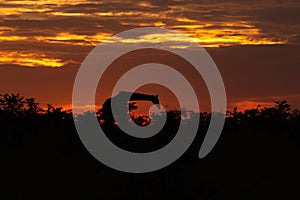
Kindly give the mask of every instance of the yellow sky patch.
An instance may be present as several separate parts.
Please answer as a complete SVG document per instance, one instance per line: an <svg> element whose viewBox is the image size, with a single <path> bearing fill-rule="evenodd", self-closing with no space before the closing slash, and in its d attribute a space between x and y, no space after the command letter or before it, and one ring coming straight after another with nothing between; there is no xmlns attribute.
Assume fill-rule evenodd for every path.
<svg viewBox="0 0 300 200"><path fill-rule="evenodd" d="M32 67L62 67L67 62L64 62L60 59L56 58L52 58L46 57L46 55L40 53L24 52L10 51L12 52L0 52L0 63L3 64L15 64L23 66Z"/></svg>
<svg viewBox="0 0 300 200"><path fill-rule="evenodd" d="M111 36L111 34L103 33L99 33L95 35L86 35L74 34L66 32L58 33L58 34L54 36L36 36L35 38L36 40L48 43L53 43L70 45L89 46L95 46L107 39L107 38Z"/></svg>
<svg viewBox="0 0 300 200"><path fill-rule="evenodd" d="M33 38L37 40L46 43L61 44L80 46L95 46L104 41L109 42L134 43L155 43L174 42L183 43L196 42L200 44L204 47L216 47L238 45L264 45L283 44L287 43L287 40L274 40L271 38L266 38L260 37L260 30L255 28L253 29L232 29L228 28L220 29L197 29L194 28L190 29L178 30L190 38L183 37L178 34L174 33L164 34L150 34L144 35L138 38L127 38L127 39L115 37L111 39L112 34L104 33L98 33L94 35L84 35L76 34L65 32L59 33L53 36L37 36ZM18 37L14 38L13 36L6 38L0 36L0 42L2 37L3 40L23 39Z"/></svg>
<svg viewBox="0 0 300 200"><path fill-rule="evenodd" d="M197 21L192 19L186 18L176 18L177 21L182 22L187 22L189 23L192 22L190 23L195 22Z"/></svg>

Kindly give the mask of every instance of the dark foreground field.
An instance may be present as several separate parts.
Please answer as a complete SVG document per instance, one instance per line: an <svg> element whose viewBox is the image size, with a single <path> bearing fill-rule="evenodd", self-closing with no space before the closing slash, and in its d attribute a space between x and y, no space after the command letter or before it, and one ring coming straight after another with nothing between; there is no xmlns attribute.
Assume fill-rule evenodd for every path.
<svg viewBox="0 0 300 200"><path fill-rule="evenodd" d="M44 199L165 199L299 199L300 183L300 159L299 113L280 108L277 103L273 108L258 110L253 109L251 114L245 112L241 113L236 111L228 114L224 130L220 139L212 152L206 157L200 160L196 157L205 133L201 130L191 147L179 160L167 167L158 171L144 174L132 174L120 172L109 168L101 164L87 152L78 137L73 124L70 113L52 107L40 114L29 113L22 115L9 115L2 107L0 124L1 128L0 162L1 166L1 199ZM266 116L266 111L274 111L271 115ZM202 126L204 131L206 125L202 120ZM283 102L282 106L287 104Z"/></svg>
<svg viewBox="0 0 300 200"><path fill-rule="evenodd" d="M83 149L70 149L66 152L60 152L58 145L50 142L52 138L46 135L37 136L34 141L28 143L22 147L5 147L1 145L2 188L6 199L99 199L103 198L158 199L170 198L175 199L265 199L273 198L293 199L299 195L300 168L299 163L300 152L295 140L285 136L270 136L260 133L261 135L253 135L248 133L228 134L224 133L216 148L205 158L201 160L193 159L183 159L160 171L144 174L129 174L116 171L102 165Z"/></svg>

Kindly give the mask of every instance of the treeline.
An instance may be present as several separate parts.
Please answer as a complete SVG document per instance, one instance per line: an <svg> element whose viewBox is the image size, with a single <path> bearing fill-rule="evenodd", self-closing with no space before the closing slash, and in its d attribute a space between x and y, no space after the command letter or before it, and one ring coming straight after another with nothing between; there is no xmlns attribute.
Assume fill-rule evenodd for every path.
<svg viewBox="0 0 300 200"><path fill-rule="evenodd" d="M238 111L238 108L236 107L231 111L227 111L227 117L226 121L225 128L235 130L240 130L238 129L246 130L254 132L261 132L263 131L267 133L276 134L289 134L296 135L300 130L300 111L297 109L292 110L291 105L287 103L284 99L283 101L275 101L273 106L268 108L266 107L262 107L259 105L255 108L242 111Z"/></svg>
<svg viewBox="0 0 300 200"><path fill-rule="evenodd" d="M33 98L26 98L19 94L6 94L0 96L0 147L10 154L14 152L21 152L40 158L46 155L52 157L53 163L58 163L62 160L73 160L84 163L91 162L90 166L96 166L95 161L87 151L81 141L75 127L71 110L66 110L62 107L55 107L49 104L46 108L42 108L38 102ZM285 101L276 101L272 107L265 107L257 106L256 108L239 111L237 107L231 111L227 111L225 123L221 136L215 149L229 148L227 147L234 144L241 138L251 141L259 141L263 138L282 140L287 139L293 143L295 147L300 148L300 110L292 110L290 105ZM142 139L133 137L121 131L116 124L107 126L101 123L101 109L96 112L99 122L108 138L115 144L121 148L132 152L141 153L154 151L163 147L169 143L176 136L180 121L185 126L195 123L192 111L184 111L172 110L168 111L165 125L157 134L150 138ZM178 163L198 162L198 153L210 122L211 114L203 111L200 115L200 124L198 129L198 133L192 144ZM133 116L133 121L140 125L149 123L149 116ZM160 120L161 115L154 115L151 120ZM133 112L138 107L131 108ZM84 113L88 115L91 113Z"/></svg>
<svg viewBox="0 0 300 200"><path fill-rule="evenodd" d="M71 110L65 110L61 107L59 107L55 108L55 107L49 104L47 105L47 109L43 109L40 107L38 102L33 98L26 98L22 96L18 93L19 94L10 94L0 95L0 116L3 118L7 119L28 118L34 118L38 116L51 115L54 117L55 115L57 119L62 119L70 118L72 115Z"/></svg>
<svg viewBox="0 0 300 200"><path fill-rule="evenodd" d="M300 124L300 110L296 109L292 110L290 105L284 100L282 101L275 101L273 107L261 107L259 104L256 108L239 111L236 106L232 111L227 111L226 116L226 127L230 127L234 128L241 127L253 127L266 126L270 128L272 127L294 126ZM41 108L34 98L26 98L19 94L8 94L0 95L0 125L3 121L22 120L36 120L39 118L44 118L53 122L53 120L59 122L72 120L72 111L63 109L63 107L55 107L49 104L48 104L46 109ZM191 110L189 113L181 113L177 110L171 110L167 113L169 118L176 120L182 115L190 115L186 120L185 118L186 123L192 123L194 114ZM204 112L199 114L201 120L200 125L205 126L209 125L210 113ZM149 120L148 116L133 116L133 120L137 120L138 124L142 124L143 120L147 121ZM97 117L101 118L101 108L97 113ZM133 108L137 110L137 107Z"/></svg>
<svg viewBox="0 0 300 200"><path fill-rule="evenodd" d="M45 194L49 194L52 199L65 193L65 199L80 199L88 197L99 197L116 194L117 198L130 197L138 192L146 194L146 199L167 198L171 197L184 199L184 195L190 195L194 198L209 199L221 197L230 190L235 194L247 195L261 191L283 191L284 195L290 193L293 180L299 180L299 168L296 163L299 157L300 141L300 111L291 109L290 105L285 101L274 102L274 106L267 108L259 106L255 108L241 111L236 108L227 112L225 124L222 134L211 154L204 159L199 159L198 154L210 120L211 113L200 113L200 126L197 136L188 150L176 161L171 165L159 171L147 174L126 174L110 169L94 158L84 147L76 131L71 110L66 110L61 107L48 106L44 108L33 98L26 98L19 94L0 95L0 147L2 154L0 158L4 176L5 183L11 185L12 191L8 195L9 199L36 199L31 196L39 198ZM193 118L194 113L190 111L185 111L181 113L177 110L170 110L167 114L166 126L162 131L146 141L136 140L121 132L115 127L106 127L109 133L108 138L122 149L134 152L150 152L163 147L177 134L176 128L181 119L184 124L194 123ZM135 116L136 122L142 125L149 118L144 116ZM96 115L101 121L101 109ZM151 120L158 120L160 116L156 116ZM151 193L158 195L155 197L147 195ZM141 199L139 195L137 199Z"/></svg>
<svg viewBox="0 0 300 200"><path fill-rule="evenodd" d="M65 110L61 107L55 107L49 104L48 104L46 109L41 108L34 98L26 98L19 94L10 94L0 95L0 141L2 146L12 146L23 147L30 144L30 141L38 141L41 137L48 138L49 142L55 143L55 142L62 140L66 145L69 141L79 143L73 122L72 113L70 110Z"/></svg>

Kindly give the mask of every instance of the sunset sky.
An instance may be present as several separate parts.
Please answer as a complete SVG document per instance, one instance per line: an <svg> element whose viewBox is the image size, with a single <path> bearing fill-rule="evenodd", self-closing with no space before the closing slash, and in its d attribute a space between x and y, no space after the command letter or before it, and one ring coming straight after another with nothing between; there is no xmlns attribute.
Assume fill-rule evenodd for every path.
<svg viewBox="0 0 300 200"><path fill-rule="evenodd" d="M34 97L43 106L48 103L58 106L70 106L72 99L72 90L75 77L80 65L89 52L100 43L111 36L120 32L134 28L153 26L173 29L192 37L207 50L217 65L224 80L228 101L228 109L232 109L235 104L241 109L249 107L254 107L258 104L268 106L275 100L286 100L296 108L300 108L300 0L255 0L251 1L241 0L166 0L144 1L122 0L103 1L65 0L18 1L8 0L0 0L0 94L9 93L20 93L27 97ZM99 101L103 101L107 96L107 92L99 93L104 95Z"/></svg>

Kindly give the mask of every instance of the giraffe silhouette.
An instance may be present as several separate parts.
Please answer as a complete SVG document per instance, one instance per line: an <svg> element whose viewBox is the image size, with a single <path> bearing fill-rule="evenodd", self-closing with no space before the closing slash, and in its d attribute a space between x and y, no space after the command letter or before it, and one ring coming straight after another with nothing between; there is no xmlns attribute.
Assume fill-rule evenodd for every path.
<svg viewBox="0 0 300 200"><path fill-rule="evenodd" d="M120 91L118 94L113 97L106 99L102 106L101 113L102 113L100 119L104 120L104 124L107 125L112 125L116 123L115 119L114 119L111 107L112 102L112 98L114 102L114 106L116 106L116 110L118 117L119 120L126 121L128 118L128 112L131 106L135 105L128 102L128 98L129 100L130 101L151 101L152 103L157 105L158 109L160 109L158 95L152 95L140 93L134 93L126 91Z"/></svg>

